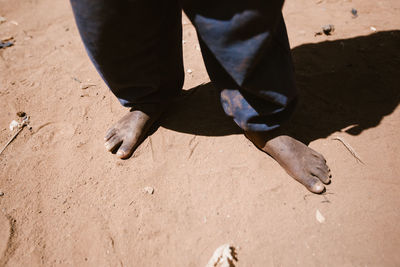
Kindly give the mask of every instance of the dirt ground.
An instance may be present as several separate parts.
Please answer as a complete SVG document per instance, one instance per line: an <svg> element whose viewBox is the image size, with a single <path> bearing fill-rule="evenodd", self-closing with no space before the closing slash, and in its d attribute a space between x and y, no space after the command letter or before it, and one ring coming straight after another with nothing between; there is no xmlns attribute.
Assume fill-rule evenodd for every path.
<svg viewBox="0 0 400 267"><path fill-rule="evenodd" d="M205 266L217 246L230 242L236 249L240 266L400 266L400 156L400 107L400 2L396 0L287 0L284 10L296 68L296 77L301 94L301 101L292 123L293 134L326 156L334 177L325 195L313 195L287 175L276 162L255 148L223 113L203 65L194 29L187 19L183 19L185 68L193 71L186 75L185 88L191 92L185 100L177 103L155 132L139 148L132 159L122 161L104 150L103 137L108 127L126 112L109 91L88 59L78 34L68 0L0 0L0 15L8 20L0 24L0 38L14 37L15 46L0 49L0 147L13 135L8 126L20 110L30 115L32 130L25 128L0 156L0 217L0 266ZM336 25L332 36L315 35L325 23ZM336 137L340 137L351 146L364 163L358 162ZM146 185L154 188L153 195L143 192ZM352 18L351 8L358 9L358 18ZM317 210L326 220L317 221Z"/></svg>

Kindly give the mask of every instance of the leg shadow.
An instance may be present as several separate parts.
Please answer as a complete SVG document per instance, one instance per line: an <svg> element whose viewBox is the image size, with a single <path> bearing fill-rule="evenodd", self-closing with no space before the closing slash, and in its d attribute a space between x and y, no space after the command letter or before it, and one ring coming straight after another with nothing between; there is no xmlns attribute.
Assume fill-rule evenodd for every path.
<svg viewBox="0 0 400 267"><path fill-rule="evenodd" d="M365 36L314 44L307 44L296 47L292 51L296 69L296 76L297 84L300 90L300 102L292 120L291 133L307 144L316 139L325 138L333 133L341 130L353 135L359 135L362 131L379 125L383 117L392 113L396 108L400 99L400 31L387 31Z"/></svg>
<svg viewBox="0 0 400 267"><path fill-rule="evenodd" d="M212 83L206 83L198 86L187 91L183 91L183 95L173 103L173 107L169 111L161 122L161 126L173 130L180 132L206 136L222 136L224 135L239 134L243 131L234 123L232 119L225 115L220 103L219 96L219 92Z"/></svg>
<svg viewBox="0 0 400 267"><path fill-rule="evenodd" d="M391 114L396 108L400 100L400 31L396 30L376 33L368 36L310 44L305 44L292 49L293 56L296 69L296 79L300 94L299 104L291 121L289 129L291 135L307 144L312 141L321 138L325 138L337 131L344 131L353 135L359 135L362 131L379 125L384 116ZM197 87L185 92L183 97L176 101L168 116L161 122L161 126L176 131L198 135L215 136L238 134L243 132L231 119L224 114L219 99L219 92L209 83Z"/></svg>

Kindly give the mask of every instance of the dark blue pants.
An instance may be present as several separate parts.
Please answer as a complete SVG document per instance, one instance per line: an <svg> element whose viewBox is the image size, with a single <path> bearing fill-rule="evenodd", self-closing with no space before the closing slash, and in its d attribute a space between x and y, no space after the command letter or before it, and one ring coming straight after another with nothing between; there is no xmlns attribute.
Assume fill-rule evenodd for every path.
<svg viewBox="0 0 400 267"><path fill-rule="evenodd" d="M220 96L222 105L227 115L232 117L243 130L267 131L277 128L289 118L294 108L296 100L296 90L289 45L285 26L281 11L283 0L248 0L244 1L226 0L85 0L70 0L80 33L88 53L95 66L106 83L124 106L148 110L167 104L181 93L184 77L182 50L181 12L182 8L196 27L203 56L210 79L221 89Z"/></svg>

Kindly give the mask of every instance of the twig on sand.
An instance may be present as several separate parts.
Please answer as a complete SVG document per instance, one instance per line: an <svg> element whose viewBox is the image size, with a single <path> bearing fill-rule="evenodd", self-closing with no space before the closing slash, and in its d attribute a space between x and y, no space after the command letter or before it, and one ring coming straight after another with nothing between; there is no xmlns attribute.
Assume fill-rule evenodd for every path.
<svg viewBox="0 0 400 267"><path fill-rule="evenodd" d="M358 155L352 147L342 138L337 136L332 138L333 140L337 140L341 142L351 154L351 155L357 159L360 163L365 164Z"/></svg>
<svg viewBox="0 0 400 267"><path fill-rule="evenodd" d="M25 115L25 116L21 123L18 124L17 128L18 128L14 135L13 135L5 145L0 151L0 156L2 153L8 146L17 136L23 129L25 126L29 126L29 117Z"/></svg>

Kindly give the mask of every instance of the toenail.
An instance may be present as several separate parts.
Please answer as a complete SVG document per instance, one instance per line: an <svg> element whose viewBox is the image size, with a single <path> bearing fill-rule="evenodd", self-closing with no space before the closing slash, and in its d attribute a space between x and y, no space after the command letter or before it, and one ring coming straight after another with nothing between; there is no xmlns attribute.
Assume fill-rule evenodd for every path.
<svg viewBox="0 0 400 267"><path fill-rule="evenodd" d="M117 153L118 156L125 156L126 154L126 152L121 150L120 149Z"/></svg>
<svg viewBox="0 0 400 267"><path fill-rule="evenodd" d="M317 183L317 185L316 183L313 187L313 191L319 193L321 193L324 189L325 187L322 185Z"/></svg>

